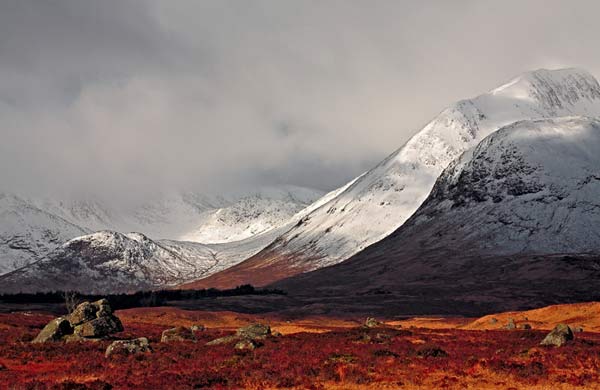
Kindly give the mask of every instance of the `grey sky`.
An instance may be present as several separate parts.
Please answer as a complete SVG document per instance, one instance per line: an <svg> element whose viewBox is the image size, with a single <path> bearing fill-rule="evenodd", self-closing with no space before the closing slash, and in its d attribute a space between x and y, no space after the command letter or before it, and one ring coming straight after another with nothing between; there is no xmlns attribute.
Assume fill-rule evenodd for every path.
<svg viewBox="0 0 600 390"><path fill-rule="evenodd" d="M116 200L149 195L172 187L212 193L256 185L285 183L332 189L366 170L402 144L450 102L481 93L526 70L543 67L579 66L600 75L598 6L596 1L323 1L296 0L248 1L2 0L0 4L0 190L45 193L51 191L97 193Z"/></svg>

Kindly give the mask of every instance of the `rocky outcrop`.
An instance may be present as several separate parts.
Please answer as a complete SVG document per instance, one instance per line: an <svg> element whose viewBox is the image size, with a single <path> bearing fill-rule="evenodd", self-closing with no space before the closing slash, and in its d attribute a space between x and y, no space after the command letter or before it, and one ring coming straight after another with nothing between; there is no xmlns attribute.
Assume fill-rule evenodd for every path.
<svg viewBox="0 0 600 390"><path fill-rule="evenodd" d="M575 339L571 328L567 325L563 324L559 324L541 341L540 345L547 346L554 346L559 347L565 344L569 341Z"/></svg>
<svg viewBox="0 0 600 390"><path fill-rule="evenodd" d="M234 349L241 350L252 350L263 345L258 340L263 340L269 337L273 337L270 326L258 323L250 325L238 329L235 335L226 336L211 341L206 344L207 346L233 343L237 341Z"/></svg>
<svg viewBox="0 0 600 390"><path fill-rule="evenodd" d="M131 340L121 340L115 341L108 346L105 352L105 357L109 357L115 354L127 355L131 354L146 353L152 352L148 339L144 337Z"/></svg>
<svg viewBox="0 0 600 390"><path fill-rule="evenodd" d="M119 318L114 315L110 306L106 299L102 299L95 302L84 302L80 304L74 309L72 313L66 316L57 318L49 322L32 342L37 343L52 341L98 340L106 337L112 334L123 331L123 327Z"/></svg>

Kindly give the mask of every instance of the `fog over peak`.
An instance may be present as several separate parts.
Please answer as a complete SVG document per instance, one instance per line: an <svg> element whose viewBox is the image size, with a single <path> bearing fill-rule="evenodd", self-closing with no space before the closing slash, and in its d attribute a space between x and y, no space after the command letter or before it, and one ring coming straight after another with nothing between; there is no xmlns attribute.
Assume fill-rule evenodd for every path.
<svg viewBox="0 0 600 390"><path fill-rule="evenodd" d="M92 194L121 203L176 189L213 193L274 184L293 184L329 190L365 171L402 144L450 102L484 92L529 69L577 66L600 75L600 56L593 48L600 29L595 16L600 7L593 1L504 1L434 1L420 4L410 1L329 1L325 2L237 1L152 1L6 0L0 6L0 190L43 194Z"/></svg>

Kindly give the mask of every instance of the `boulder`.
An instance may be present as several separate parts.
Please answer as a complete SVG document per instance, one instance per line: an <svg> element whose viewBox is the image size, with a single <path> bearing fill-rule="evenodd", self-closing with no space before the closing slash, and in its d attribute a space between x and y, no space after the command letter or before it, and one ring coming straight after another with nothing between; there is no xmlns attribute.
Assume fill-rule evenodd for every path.
<svg viewBox="0 0 600 390"><path fill-rule="evenodd" d="M375 318L370 317L366 319L364 326L368 328L372 328L381 326L383 324L375 319Z"/></svg>
<svg viewBox="0 0 600 390"><path fill-rule="evenodd" d="M270 335L271 335L271 328L267 325L257 323L244 327L237 329L236 335L241 338L254 340L259 339L263 339Z"/></svg>
<svg viewBox="0 0 600 390"><path fill-rule="evenodd" d="M119 340L115 341L108 346L105 352L105 357L109 357L114 354L122 354L127 355L131 354L146 353L152 352L148 339L144 337L131 340Z"/></svg>
<svg viewBox="0 0 600 390"><path fill-rule="evenodd" d="M573 332L569 326L564 324L559 324L541 341L540 345L547 346L554 346L559 347L563 345L574 338Z"/></svg>
<svg viewBox="0 0 600 390"><path fill-rule="evenodd" d="M190 341L195 342L196 338L192 330L189 328L179 326L174 328L168 329L162 332L161 342L186 341Z"/></svg>
<svg viewBox="0 0 600 390"><path fill-rule="evenodd" d="M42 343L50 341L59 341L65 336L69 334L73 333L73 329L71 325L68 320L64 317L59 317L49 322L36 337L31 343Z"/></svg>

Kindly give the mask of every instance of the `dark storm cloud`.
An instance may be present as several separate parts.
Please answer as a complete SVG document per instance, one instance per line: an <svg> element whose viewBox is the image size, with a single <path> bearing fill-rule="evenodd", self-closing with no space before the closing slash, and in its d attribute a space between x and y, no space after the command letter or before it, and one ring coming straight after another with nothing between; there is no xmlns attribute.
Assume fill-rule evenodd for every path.
<svg viewBox="0 0 600 390"><path fill-rule="evenodd" d="M595 42L600 30L595 17L598 7L594 1L420 1L156 1L7 0L0 3L0 189L44 193L52 191L97 193L118 200L148 196L171 187L209 192L265 184L291 183L330 189L365 171L396 148L450 102L489 90L522 71L542 67L579 66L599 75L600 61Z"/></svg>

